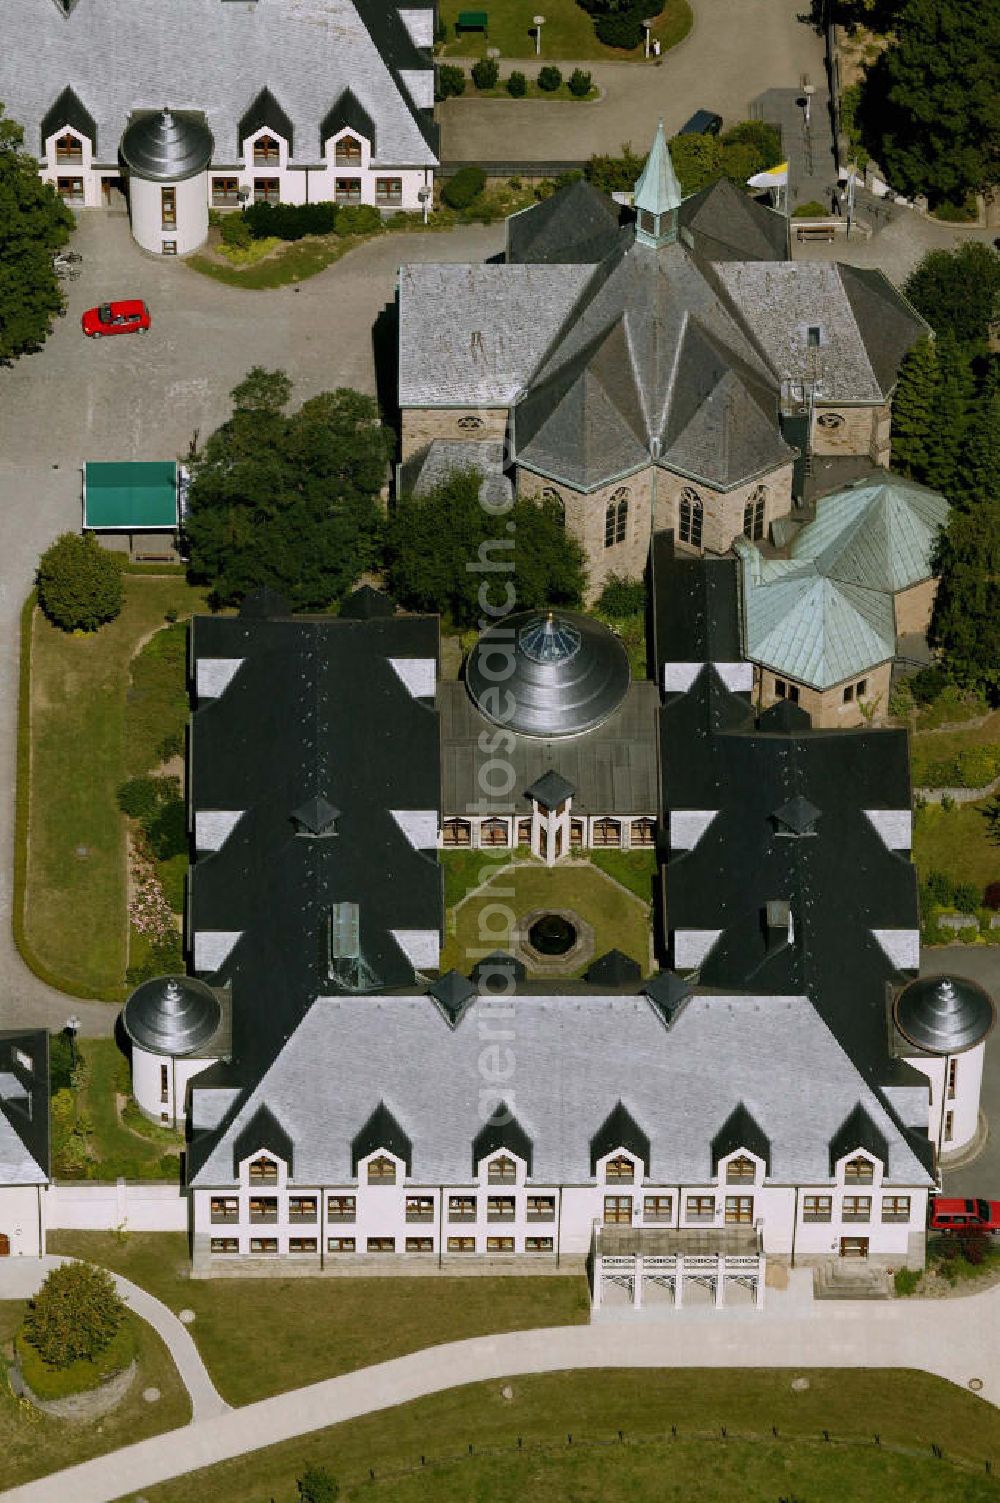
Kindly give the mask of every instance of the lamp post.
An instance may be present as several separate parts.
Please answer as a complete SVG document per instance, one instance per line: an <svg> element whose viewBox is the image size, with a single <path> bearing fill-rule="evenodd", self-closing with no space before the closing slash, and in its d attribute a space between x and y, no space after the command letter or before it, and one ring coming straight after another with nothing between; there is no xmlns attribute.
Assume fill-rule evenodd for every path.
<svg viewBox="0 0 1000 1503"><path fill-rule="evenodd" d="M533 19L533 24L535 29L536 51L536 56L540 56L541 44L541 29L545 21L545 17L541 15L535 15Z"/></svg>
<svg viewBox="0 0 1000 1503"><path fill-rule="evenodd" d="M807 82L803 88L803 93L805 97L805 123L807 130L810 126L811 118L811 100L816 87Z"/></svg>
<svg viewBox="0 0 1000 1503"><path fill-rule="evenodd" d="M63 1029L69 1040L72 1068L76 1067L78 1061L76 1039L81 1024L78 1015L72 1014L67 1019Z"/></svg>
<svg viewBox="0 0 1000 1503"><path fill-rule="evenodd" d="M650 56L651 29L653 24L653 19L644 19L642 22L645 32L644 47L644 57L648 60Z"/></svg>
<svg viewBox="0 0 1000 1503"><path fill-rule="evenodd" d="M428 222L429 204L432 197L432 189L426 185L418 189L417 196L422 207L423 215L423 223L425 227Z"/></svg>

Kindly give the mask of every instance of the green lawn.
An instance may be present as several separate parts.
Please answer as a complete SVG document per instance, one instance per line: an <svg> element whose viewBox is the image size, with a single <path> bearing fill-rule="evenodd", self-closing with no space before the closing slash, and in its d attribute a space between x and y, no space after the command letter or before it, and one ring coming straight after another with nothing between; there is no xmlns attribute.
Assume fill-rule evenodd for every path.
<svg viewBox="0 0 1000 1503"><path fill-rule="evenodd" d="M536 908L573 909L594 927L594 959L615 947L637 959L645 975L649 968L649 916L643 905L610 881L591 863L564 862L550 869L537 862L525 862L497 874L478 892L447 916L447 932L441 960L442 971L453 967L466 974L478 958L492 949L510 949L512 928L520 916Z"/></svg>
<svg viewBox="0 0 1000 1503"><path fill-rule="evenodd" d="M993 1407L939 1380L914 1372L809 1371L810 1390L793 1393L789 1371L669 1370L579 1372L512 1379L513 1398L504 1400L499 1382L461 1388L288 1442L142 1492L148 1503L255 1503L296 1497L296 1479L308 1465L324 1465L341 1484L343 1500L374 1499L386 1503L657 1503L872 1503L986 1503L997 1498L997 1481L984 1473L987 1457L1000 1467L1000 1421ZM943 1460L931 1457L931 1442L942 1445Z"/></svg>
<svg viewBox="0 0 1000 1503"><path fill-rule="evenodd" d="M959 805L947 811L938 804L929 804L915 811L912 855L922 881L933 870L942 871L956 883L969 882L984 888L988 882L1000 879L1000 848L989 840L989 828L983 814L990 801Z"/></svg>
<svg viewBox="0 0 1000 1503"><path fill-rule="evenodd" d="M183 1136L141 1119L136 1108L132 1108L135 1129L120 1117L118 1103L131 1097L131 1084L128 1063L113 1039L80 1040L82 1086L73 1095L74 1117L64 1121L61 1097L54 1104L52 1132L53 1174L68 1179L113 1180L117 1178L178 1181Z"/></svg>
<svg viewBox="0 0 1000 1503"><path fill-rule="evenodd" d="M627 888L648 904L652 902L652 883L657 871L656 851L649 849L623 851L614 849L595 849L588 852L591 862L619 883Z"/></svg>
<svg viewBox="0 0 1000 1503"><path fill-rule="evenodd" d="M607 47L597 39L592 18L575 0L553 0L540 11L534 0L498 0L485 6L489 19L489 37L474 31L455 35L458 12L471 8L461 0L442 0L438 13L447 33L447 40L438 54L442 57L482 57L489 46L499 48L502 65L505 60L527 60L536 68L549 62L600 60L611 61L642 60L643 46L630 51ZM657 17L651 35L660 39L663 52L674 46L692 29L692 12L687 0L668 0ZM536 59L533 17L542 13L546 18L542 31L542 56ZM535 76L531 68L524 68L531 76Z"/></svg>
<svg viewBox="0 0 1000 1503"><path fill-rule="evenodd" d="M0 1347L4 1360L0 1367L0 1489L6 1489L31 1479L187 1423L191 1416L190 1403L164 1344L152 1329L139 1319L135 1323L138 1370L127 1396L115 1410L96 1423L82 1424L50 1418L12 1396L6 1380L6 1365L12 1353L12 1339L25 1314L24 1302L0 1302ZM162 1397L150 1405L141 1396L145 1387L157 1387Z"/></svg>
<svg viewBox="0 0 1000 1503"><path fill-rule="evenodd" d="M82 1257L122 1273L149 1290L176 1312L187 1307L197 1314L191 1332L218 1389L229 1402L239 1405L428 1346L493 1332L587 1322L590 1300L583 1276L534 1276L445 1278L231 1279L191 1280L184 1234L129 1234L124 1240L106 1233L54 1231L49 1234L48 1251Z"/></svg>
<svg viewBox="0 0 1000 1503"><path fill-rule="evenodd" d="M33 617L30 674L30 776L27 792L27 849L23 920L18 936L29 964L53 984L74 995L122 1000L128 936L126 909L125 822L116 804L116 789L141 761L159 730L156 719L163 702L158 688L129 705L131 659L141 641L162 626L169 611L183 618L204 605L204 593L190 588L182 577L146 577L130 574L125 576L125 605L119 618L91 635L66 634L53 626L36 610Z"/></svg>

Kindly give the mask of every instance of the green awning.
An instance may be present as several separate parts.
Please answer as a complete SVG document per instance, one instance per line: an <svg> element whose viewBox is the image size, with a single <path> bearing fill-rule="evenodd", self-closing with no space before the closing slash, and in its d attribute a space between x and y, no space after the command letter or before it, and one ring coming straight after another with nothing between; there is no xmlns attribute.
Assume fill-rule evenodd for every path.
<svg viewBox="0 0 1000 1503"><path fill-rule="evenodd" d="M457 23L458 28L464 30L477 30L488 31L488 13L481 11L463 11L458 14Z"/></svg>
<svg viewBox="0 0 1000 1503"><path fill-rule="evenodd" d="M147 530L174 531L178 525L177 463L173 461L148 462L87 462L84 467L84 530Z"/></svg>

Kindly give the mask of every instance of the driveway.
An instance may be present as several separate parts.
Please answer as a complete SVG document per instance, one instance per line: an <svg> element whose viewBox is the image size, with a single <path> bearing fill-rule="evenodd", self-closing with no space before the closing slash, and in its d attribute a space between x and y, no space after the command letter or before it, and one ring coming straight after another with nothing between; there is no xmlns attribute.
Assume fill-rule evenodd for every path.
<svg viewBox="0 0 1000 1503"><path fill-rule="evenodd" d="M477 99L470 83L465 96L444 102L438 109L442 128L441 156L444 161L579 161L595 153L618 153L624 141L644 152L661 117L668 133L675 133L698 107L720 113L728 125L747 117L751 100L770 88L797 88L804 73L818 89L826 82L822 39L798 17L805 8L800 0L693 0L694 27L686 39L662 58L647 63L558 60L565 75L578 65L591 73L603 97L593 103L487 100ZM533 76L533 64L520 62L516 65ZM500 62L505 73L514 65Z"/></svg>
<svg viewBox="0 0 1000 1503"><path fill-rule="evenodd" d="M41 352L0 371L0 635L6 645L0 661L0 1027L38 1024L59 1029L71 1011L80 1016L84 1035L111 1034L117 1009L103 1004L79 1002L44 985L25 968L11 936L19 614L41 553L60 532L80 526L80 467L85 459L168 459L184 453L195 430L205 436L228 415L230 391L253 364L285 368L295 381L293 402L341 384L375 392L371 325L394 294L397 265L403 261L480 260L503 247L503 227L472 226L444 233L388 236L361 248L299 287L256 292L228 288L178 263L148 258L133 245L125 216L96 210L82 211L73 244L84 256L81 280L68 284L69 311ZM104 298L125 295L145 297L154 318L150 333L91 342L81 335L80 312Z"/></svg>
<svg viewBox="0 0 1000 1503"><path fill-rule="evenodd" d="M973 1160L943 1173L943 1187L947 1194L962 1196L979 1196L1000 1199L1000 1041L995 1028L986 1045L981 1100L981 1108L987 1120L988 1134L984 1147ZM952 945L925 952L921 974L955 974L968 977L986 988L1000 1007L1000 947Z"/></svg>

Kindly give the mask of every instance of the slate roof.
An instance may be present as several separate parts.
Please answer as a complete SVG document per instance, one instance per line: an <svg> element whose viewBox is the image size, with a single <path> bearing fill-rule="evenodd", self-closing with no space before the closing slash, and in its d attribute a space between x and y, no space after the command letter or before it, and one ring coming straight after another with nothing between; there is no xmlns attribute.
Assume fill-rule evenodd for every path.
<svg viewBox="0 0 1000 1503"><path fill-rule="evenodd" d="M666 142L662 119L658 124L652 145L634 189L633 205L637 212L645 211L657 217L679 207L682 196L681 187L675 171Z"/></svg>
<svg viewBox="0 0 1000 1503"><path fill-rule="evenodd" d="M42 118L39 129L40 140L39 152L44 152L47 139L55 132L66 126L73 127L89 140L94 151L98 149L97 127L94 119L72 87L67 85L58 96Z"/></svg>
<svg viewBox="0 0 1000 1503"><path fill-rule="evenodd" d="M270 89L265 86L253 101L239 122L238 140L242 141L262 128L267 128L280 136L287 142L290 155L294 156L294 127L290 118ZM335 133L323 131L323 138ZM375 149L374 140L371 147Z"/></svg>
<svg viewBox="0 0 1000 1503"><path fill-rule="evenodd" d="M49 1038L44 1030L0 1030L0 1186L48 1183L50 1167L49 1112ZM31 1067L26 1069L19 1056L27 1057Z"/></svg>
<svg viewBox="0 0 1000 1503"><path fill-rule="evenodd" d="M434 439L426 448L410 458L401 468L400 493L423 498L454 474L473 469L478 471L481 477L479 496L486 504L500 508L513 499L513 485L505 470L505 449L502 441L490 441Z"/></svg>
<svg viewBox="0 0 1000 1503"><path fill-rule="evenodd" d="M538 203L511 216L506 220L507 238L506 258L508 263L591 264L601 261L616 245L620 232L621 211L614 201L581 178Z"/></svg>
<svg viewBox="0 0 1000 1503"><path fill-rule="evenodd" d="M505 1013L513 1005L518 1043L516 1126L531 1144L531 1178L535 1184L586 1183L592 1179L592 1141L620 1103L648 1139L650 1171L654 1183L700 1183L712 1177L712 1142L741 1101L771 1142L771 1175L776 1183L829 1183L831 1138L860 1103L886 1141L889 1183L926 1185L931 1176L888 1109L866 1085L809 1000L801 995L766 996L756 991L746 996L692 995L668 1031L646 997L599 994L521 995L504 1000ZM411 1149L413 1184L470 1183L474 1144L487 1147L480 1110L482 1026L489 1026L491 1003L477 1000L453 1030L426 996L397 996L320 998L206 1157L200 1156L193 1183L205 1187L233 1183L231 1141L265 1100L294 1145L294 1183L308 1185L350 1184L362 1151L391 1146L372 1125L381 1113Z"/></svg>
<svg viewBox="0 0 1000 1503"><path fill-rule="evenodd" d="M738 663L743 657L739 618L739 583L737 562L731 558L704 558L697 560L676 554L673 532L662 530L654 533L652 555L654 586L652 593L654 652L658 682L662 681L663 663Z"/></svg>
<svg viewBox="0 0 1000 1503"><path fill-rule="evenodd" d="M593 732L573 738L547 740L514 736L510 750L504 752L516 775L508 801L516 814L529 814L532 808L525 791L551 768L574 785L574 813L655 814L659 803L656 762L656 713L658 697L654 683L633 682L620 709ZM483 796L478 772L489 756L480 749L497 733L495 727L475 708L463 683L451 681L438 684L438 704L441 720L441 809L447 815L463 815L480 805Z"/></svg>
<svg viewBox="0 0 1000 1503"><path fill-rule="evenodd" d="M429 111L415 106L402 74L431 72L431 58L413 43L396 9L373 0L261 0L249 5L217 0L85 0L66 19L49 0L3 0L4 45L0 50L0 94L12 116L24 123L29 142L40 139L41 124L64 87L70 85L95 120L101 161L112 166L130 113L138 109L203 110L215 141L215 165L231 165L239 158L238 123L265 86L280 100L293 123L297 163L316 163L321 149L320 122L348 87L377 125L377 166L434 166L436 133Z"/></svg>
<svg viewBox="0 0 1000 1503"><path fill-rule="evenodd" d="M837 581L895 594L933 576L932 558L939 533L947 523L950 507L942 495L917 483L883 472L820 499L815 520L804 527L791 542L791 558L812 561L820 574Z"/></svg>
<svg viewBox="0 0 1000 1503"><path fill-rule="evenodd" d="M783 214L756 202L727 179L721 179L683 200L679 212L680 238L707 261L788 261L788 221Z"/></svg>

